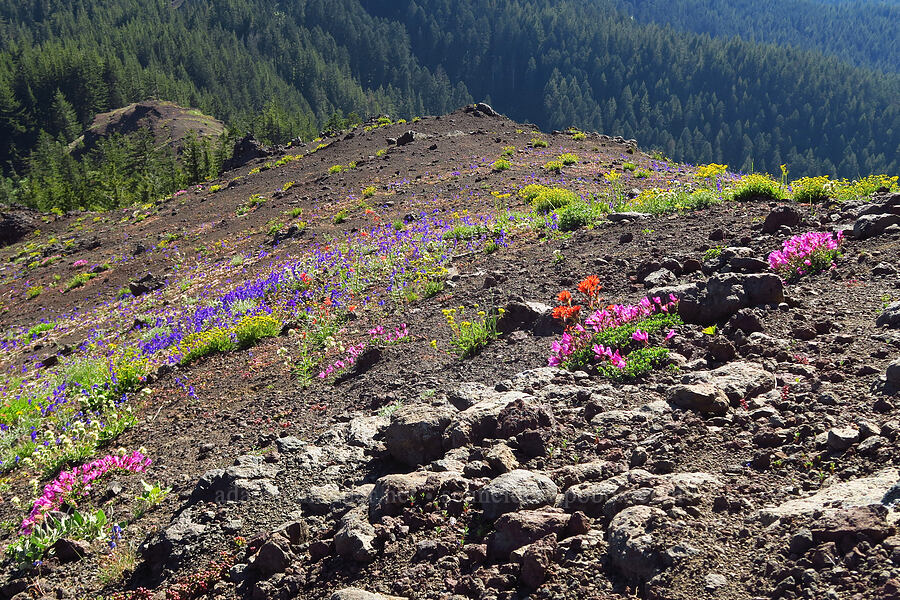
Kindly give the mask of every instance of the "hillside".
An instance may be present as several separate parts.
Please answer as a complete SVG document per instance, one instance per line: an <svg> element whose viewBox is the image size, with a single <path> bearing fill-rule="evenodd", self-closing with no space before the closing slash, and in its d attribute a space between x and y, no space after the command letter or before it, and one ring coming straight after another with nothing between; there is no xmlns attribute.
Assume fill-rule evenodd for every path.
<svg viewBox="0 0 900 600"><path fill-rule="evenodd" d="M897 527L900 363L900 189L894 176L839 182L742 176L715 165L686 166L645 152L631 140L576 131L543 133L479 105L406 124L383 118L251 163L155 202L99 213L41 214L15 209L0 213L0 397L0 516L5 557L0 598L364 598L587 598L596 599L897 598L900 588ZM802 271L776 271L785 240L801 235L803 248L830 240Z"/></svg>
<svg viewBox="0 0 900 600"><path fill-rule="evenodd" d="M896 62L894 13L855 2L823 11L827 23L815 37L802 30L803 19L782 28L767 27L782 8L765 5L749 35L734 38L749 9L742 3L723 13L721 32L706 32L694 9L677 12L671 23L658 19L661 9L631 3L504 0L487 4L458 0L419 0L415 2L309 1L274 5L262 2L133 2L46 3L32 0L0 3L0 164L10 181L0 181L0 200L16 199L15 184L25 176L56 168L57 144L69 144L100 113L154 97L193 107L222 121L241 136L248 131L267 143L284 143L299 136L309 139L327 125L369 114L388 114L394 118L441 114L474 98L485 98L504 113L549 130L572 126L632 138L677 160L728 164L740 171L778 172L783 163L796 175L826 173L839 178L898 171L900 75L888 66ZM815 12L793 1L799 17ZM38 205L25 189L22 200ZM792 39L812 40L808 45L790 43ZM864 48L862 58L850 50Z"/></svg>

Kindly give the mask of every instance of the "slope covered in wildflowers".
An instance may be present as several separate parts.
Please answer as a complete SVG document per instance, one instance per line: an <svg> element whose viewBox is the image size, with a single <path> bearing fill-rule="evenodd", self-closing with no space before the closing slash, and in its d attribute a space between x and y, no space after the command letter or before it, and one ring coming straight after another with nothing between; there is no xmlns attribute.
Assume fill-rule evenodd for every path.
<svg viewBox="0 0 900 600"><path fill-rule="evenodd" d="M882 174L852 181L736 173L724 165L686 165L644 153L633 142L575 130L547 134L504 118L482 105L405 124L382 119L267 157L156 202L111 212L46 215L18 211L32 231L0 250L0 394L0 490L7 579L0 598L48 592L71 598L320 598L350 587L406 598L485 597L600 598L797 597L805 584L790 574L816 572L815 589L845 597L890 588L897 572L890 499L861 502L841 485L877 490L897 481L897 278L898 178ZM827 491L832 512L795 510L789 501ZM837 521L844 537L829 538Z"/></svg>

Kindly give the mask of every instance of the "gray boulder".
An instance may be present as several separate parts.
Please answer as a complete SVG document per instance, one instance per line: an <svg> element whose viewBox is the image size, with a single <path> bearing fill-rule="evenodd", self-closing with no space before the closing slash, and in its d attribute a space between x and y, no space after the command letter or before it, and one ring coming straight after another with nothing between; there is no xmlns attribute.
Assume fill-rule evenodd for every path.
<svg viewBox="0 0 900 600"><path fill-rule="evenodd" d="M727 397L723 391L711 383L698 383L696 384L680 384L669 389L668 400L674 405L684 409L709 414L722 415L726 413L729 405Z"/></svg>
<svg viewBox="0 0 900 600"><path fill-rule="evenodd" d="M876 325L879 327L900 328L900 301L890 303L876 320Z"/></svg>
<svg viewBox="0 0 900 600"><path fill-rule="evenodd" d="M409 466L415 466L428 463L443 456L443 434L455 412L450 406L410 405L399 408L393 415L390 423L385 432L385 444L390 455L395 459Z"/></svg>
<svg viewBox="0 0 900 600"><path fill-rule="evenodd" d="M368 562L374 559L376 554L373 544L376 533L375 528L368 522L366 505L362 505L350 511L342 517L340 527L334 538L335 550L339 556L352 559L358 562Z"/></svg>
<svg viewBox="0 0 900 600"><path fill-rule="evenodd" d="M507 561L511 552L534 542L550 534L560 535L566 528L571 517L559 509L546 508L539 510L528 510L504 515L495 522L493 531L487 539L488 555L491 559L503 562Z"/></svg>
<svg viewBox="0 0 900 600"><path fill-rule="evenodd" d="M494 519L505 513L551 505L555 502L558 489L555 483L547 476L529 471L518 469L498 476L476 493L476 501L483 508L486 519Z"/></svg>
<svg viewBox="0 0 900 600"><path fill-rule="evenodd" d="M199 481L192 495L193 499L221 503L229 501L245 501L251 498L267 496L277 496L279 491L273 480L278 474L280 470L277 465L265 462L263 456L249 455L242 455L237 458L233 466L223 469L214 469L206 472Z"/></svg>
<svg viewBox="0 0 900 600"><path fill-rule="evenodd" d="M627 580L642 583L647 581L661 571L665 564L665 554L652 534L655 524L666 520L666 515L661 509L647 506L633 506L622 511L614 517L608 528L609 555L612 563Z"/></svg>

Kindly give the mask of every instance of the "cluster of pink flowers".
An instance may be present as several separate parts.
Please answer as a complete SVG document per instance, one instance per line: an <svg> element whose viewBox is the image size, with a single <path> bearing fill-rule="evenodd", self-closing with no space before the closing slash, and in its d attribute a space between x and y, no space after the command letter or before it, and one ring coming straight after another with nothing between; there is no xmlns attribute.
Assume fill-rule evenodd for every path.
<svg viewBox="0 0 900 600"><path fill-rule="evenodd" d="M78 268L83 267L88 265L90 263L85 259L81 259L76 261L72 264L73 269L74 268Z"/></svg>
<svg viewBox="0 0 900 600"><path fill-rule="evenodd" d="M52 482L46 485L41 496L34 501L32 509L20 526L21 530L25 535L31 533L33 527L48 512L59 509L65 502L76 496L85 496L90 492L93 483L108 472L116 470L123 470L138 473L146 471L152 461L138 450L124 456L110 455L82 465L70 471L64 471Z"/></svg>
<svg viewBox="0 0 900 600"><path fill-rule="evenodd" d="M635 305L612 305L595 311L585 319L584 324L576 324L564 332L560 340L552 343L550 356L548 360L549 366L561 366L578 349L584 347L592 335L584 328L585 324L596 333L646 318L658 312L668 312L677 305L677 298L670 293L668 303L659 298L644 298ZM611 349L600 346L594 346L595 355L599 358L607 358L620 368L624 368L625 360ZM640 335L632 339L647 342L647 334L638 330L634 335ZM666 339L670 339L675 332L670 332Z"/></svg>
<svg viewBox="0 0 900 600"><path fill-rule="evenodd" d="M839 231L836 235L826 232L809 232L791 237L783 242L782 250L770 253L768 261L771 268L787 279L793 279L806 274L817 272L834 267L834 261L840 254L840 247L844 239L843 231Z"/></svg>
<svg viewBox="0 0 900 600"><path fill-rule="evenodd" d="M370 340L361 342L347 349L344 357L327 366L324 370L319 373L318 377L323 380L335 373L351 367L356 361L358 357L369 344L375 342L379 342L389 344L398 342L409 335L408 327L406 323L402 323L401 325L391 330L379 325L369 330Z"/></svg>
<svg viewBox="0 0 900 600"><path fill-rule="evenodd" d="M624 369L626 365L626 362L617 349L614 352L612 348L594 344L593 350L597 358L601 360L608 360L617 368Z"/></svg>

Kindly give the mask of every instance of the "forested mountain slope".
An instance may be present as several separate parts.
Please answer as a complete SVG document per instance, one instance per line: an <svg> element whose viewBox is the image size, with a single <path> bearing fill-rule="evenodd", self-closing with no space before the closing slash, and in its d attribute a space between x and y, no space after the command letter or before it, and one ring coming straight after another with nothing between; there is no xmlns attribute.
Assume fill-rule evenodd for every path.
<svg viewBox="0 0 900 600"><path fill-rule="evenodd" d="M900 75L869 70L823 53L851 56L839 48L857 43L845 33L857 23L868 36L864 63L882 67L893 62L891 9L871 8L872 17L863 18L861 4L835 36L834 45L820 52L693 33L641 21L631 13L655 14L644 5L604 2L497 0L487 3L464 0L421 0L385 3L371 0L308 0L278 3L236 0L171 2L26 0L0 3L0 159L5 176L23 177L38 170L68 172L88 167L64 165L66 149L97 113L151 97L172 101L224 120L236 134L250 131L263 140L280 143L300 135L309 138L333 117L387 113L397 117L444 113L474 99L487 99L501 112L548 129L572 126L631 138L681 161L728 163L733 169L777 172L786 163L792 175L825 173L845 177L900 170ZM747 9L741 4L723 14L722 35L731 35ZM856 4L840 4L822 11L825 22L837 22ZM807 20L801 6L785 31L796 33ZM761 31L773 9L766 8L748 32ZM0 197L9 198L15 182L8 180ZM700 8L680 11L686 22Z"/></svg>
<svg viewBox="0 0 900 600"><path fill-rule="evenodd" d="M900 3L880 0L618 0L618 6L638 22L667 24L677 29L719 37L739 36L743 39L809 49L841 58L856 65L894 73L900 72L900 48L889 40L900 40Z"/></svg>

